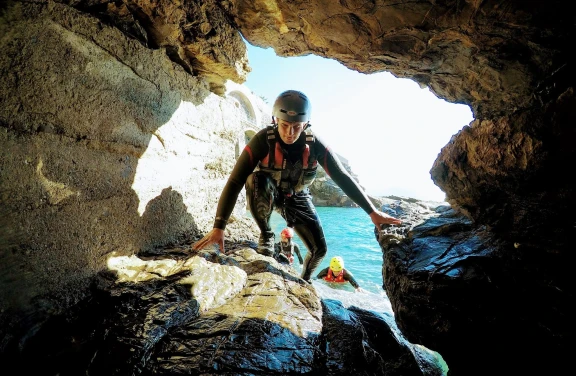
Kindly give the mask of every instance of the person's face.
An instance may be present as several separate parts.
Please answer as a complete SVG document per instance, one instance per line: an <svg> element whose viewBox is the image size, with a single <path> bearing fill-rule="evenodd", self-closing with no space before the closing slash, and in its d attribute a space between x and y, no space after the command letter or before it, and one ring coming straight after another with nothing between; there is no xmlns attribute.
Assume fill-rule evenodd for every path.
<svg viewBox="0 0 576 376"><path fill-rule="evenodd" d="M278 118L278 132L283 142L287 144L292 144L296 142L300 136L300 135L305 128L307 122L289 122Z"/></svg>

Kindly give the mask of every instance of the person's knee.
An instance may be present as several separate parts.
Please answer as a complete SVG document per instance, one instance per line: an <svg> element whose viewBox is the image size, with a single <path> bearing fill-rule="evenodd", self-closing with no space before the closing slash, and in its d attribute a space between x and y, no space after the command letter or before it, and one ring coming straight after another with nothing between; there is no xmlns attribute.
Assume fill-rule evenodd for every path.
<svg viewBox="0 0 576 376"><path fill-rule="evenodd" d="M254 185L255 174L253 173L248 176L248 177L245 184L245 187L248 193L249 193L253 192L255 184Z"/></svg>
<svg viewBox="0 0 576 376"><path fill-rule="evenodd" d="M311 252L314 259L321 259L326 255L327 251L327 247L325 246L318 246L318 244L316 244L312 247L312 251Z"/></svg>

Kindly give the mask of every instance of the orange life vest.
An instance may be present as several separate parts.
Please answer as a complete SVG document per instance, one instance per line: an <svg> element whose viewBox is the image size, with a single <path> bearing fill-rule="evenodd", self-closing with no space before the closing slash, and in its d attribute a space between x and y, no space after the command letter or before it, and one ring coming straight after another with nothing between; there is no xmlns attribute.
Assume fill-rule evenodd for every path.
<svg viewBox="0 0 576 376"><path fill-rule="evenodd" d="M344 280L344 270L341 270L339 274L336 277L333 273L332 269L329 268L328 271L327 275L323 279L329 282L339 283L343 283L347 281Z"/></svg>

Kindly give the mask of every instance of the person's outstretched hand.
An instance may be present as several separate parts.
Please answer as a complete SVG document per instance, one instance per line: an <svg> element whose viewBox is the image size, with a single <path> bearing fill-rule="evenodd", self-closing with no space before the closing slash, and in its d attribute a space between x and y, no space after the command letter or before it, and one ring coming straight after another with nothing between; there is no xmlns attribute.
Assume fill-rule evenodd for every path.
<svg viewBox="0 0 576 376"><path fill-rule="evenodd" d="M381 224L387 224L398 225L402 223L402 220L398 219L378 210L374 210L370 215L371 220L374 224L379 230Z"/></svg>
<svg viewBox="0 0 576 376"><path fill-rule="evenodd" d="M223 231L225 230L214 228L201 239L192 245L192 250L199 250L213 244L218 244L221 252L225 254L224 243L225 236Z"/></svg>
<svg viewBox="0 0 576 376"><path fill-rule="evenodd" d="M359 287L354 290L357 292L362 293L366 293L366 290L365 290L360 287Z"/></svg>

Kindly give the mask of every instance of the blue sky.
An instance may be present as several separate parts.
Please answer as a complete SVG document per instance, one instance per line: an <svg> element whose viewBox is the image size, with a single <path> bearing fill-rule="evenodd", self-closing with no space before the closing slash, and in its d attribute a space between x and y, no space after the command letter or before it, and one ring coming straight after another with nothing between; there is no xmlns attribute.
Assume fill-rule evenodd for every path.
<svg viewBox="0 0 576 376"><path fill-rule="evenodd" d="M338 62L313 55L287 58L277 56L272 48L262 49L247 43L249 64L252 69L244 85L254 93L266 99L270 107L278 94L285 90L292 89L301 91L308 96L312 104L311 124L315 133L339 154L348 159L353 170L368 193L375 196L398 195L424 200L444 201L444 194L431 180L429 171L441 148L446 145L452 136L473 120L469 106L449 103L438 98L427 89L421 89L413 80L399 79L388 73L362 74L347 68Z"/></svg>

